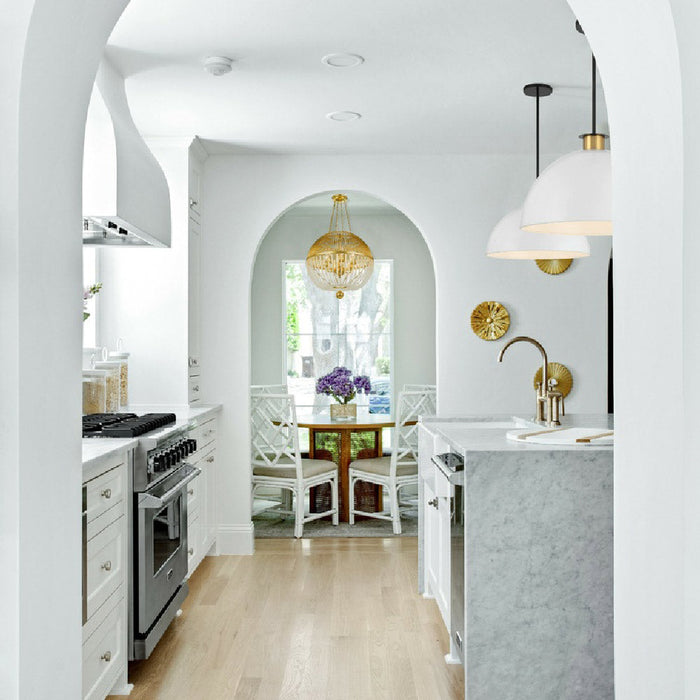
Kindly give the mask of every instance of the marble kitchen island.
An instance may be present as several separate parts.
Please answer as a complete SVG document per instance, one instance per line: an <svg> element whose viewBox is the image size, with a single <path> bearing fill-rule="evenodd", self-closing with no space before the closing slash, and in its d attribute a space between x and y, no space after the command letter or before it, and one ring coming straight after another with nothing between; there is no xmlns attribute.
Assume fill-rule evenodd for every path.
<svg viewBox="0 0 700 700"><path fill-rule="evenodd" d="M465 662L465 697L469 700L602 700L614 697L613 656L613 447L600 445L564 446L527 444L506 439L508 415L454 419L426 418L420 424L420 480L421 553L420 584L425 594L436 598L451 635L453 660L458 654L454 637L459 606L450 600L450 591L464 601L463 651ZM450 510L454 488L431 461L432 455L449 451L462 455L465 469L451 480L463 484L463 527L450 537ZM566 416L562 425L611 428L610 416ZM459 578L462 551L464 578ZM500 427L485 427L489 421Z"/></svg>

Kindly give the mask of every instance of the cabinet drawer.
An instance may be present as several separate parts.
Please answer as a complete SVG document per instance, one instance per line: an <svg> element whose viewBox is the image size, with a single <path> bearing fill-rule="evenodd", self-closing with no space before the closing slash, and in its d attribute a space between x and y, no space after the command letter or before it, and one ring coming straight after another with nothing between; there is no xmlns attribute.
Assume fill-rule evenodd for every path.
<svg viewBox="0 0 700 700"><path fill-rule="evenodd" d="M87 542L87 616L90 617L124 581L125 543L124 530L125 518L122 516Z"/></svg>
<svg viewBox="0 0 700 700"><path fill-rule="evenodd" d="M202 424L199 428L198 451L200 455L204 453L204 450L209 448L209 446L215 441L217 433L217 422L215 418Z"/></svg>
<svg viewBox="0 0 700 700"><path fill-rule="evenodd" d="M192 403L200 400L200 376L191 376L188 380L188 394L189 402Z"/></svg>
<svg viewBox="0 0 700 700"><path fill-rule="evenodd" d="M87 509L87 520L90 522L101 515L109 509L123 501L126 485L126 472L121 462L106 472L86 483Z"/></svg>
<svg viewBox="0 0 700 700"><path fill-rule="evenodd" d="M82 682L83 698L91 700L103 700L112 688L117 677L126 664L125 633L123 609L123 597L121 597L115 606L83 646L83 661Z"/></svg>
<svg viewBox="0 0 700 700"><path fill-rule="evenodd" d="M187 503L188 515L199 510L201 499L201 493L203 485L203 477L201 474L187 484L187 490L188 498Z"/></svg>
<svg viewBox="0 0 700 700"><path fill-rule="evenodd" d="M188 357L188 375L190 378L200 376L201 372L199 358L192 355Z"/></svg>
<svg viewBox="0 0 700 700"><path fill-rule="evenodd" d="M188 577L192 574L199 562L200 558L201 536L201 519L198 512L192 514L192 517L188 516Z"/></svg>

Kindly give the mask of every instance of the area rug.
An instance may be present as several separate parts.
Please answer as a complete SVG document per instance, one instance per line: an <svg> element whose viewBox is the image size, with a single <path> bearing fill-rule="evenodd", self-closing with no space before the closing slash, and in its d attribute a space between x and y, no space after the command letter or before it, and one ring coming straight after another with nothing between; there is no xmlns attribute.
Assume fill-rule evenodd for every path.
<svg viewBox="0 0 700 700"><path fill-rule="evenodd" d="M392 533L392 522L375 519L358 520L354 525L342 522L337 526L332 525L330 518L325 518L304 524L303 537L308 538L337 537L398 537ZM284 517L272 512L268 512L253 516L255 538L290 538L294 536L294 520L292 516ZM409 511L401 515L402 532L400 536L416 537L418 532L417 511Z"/></svg>

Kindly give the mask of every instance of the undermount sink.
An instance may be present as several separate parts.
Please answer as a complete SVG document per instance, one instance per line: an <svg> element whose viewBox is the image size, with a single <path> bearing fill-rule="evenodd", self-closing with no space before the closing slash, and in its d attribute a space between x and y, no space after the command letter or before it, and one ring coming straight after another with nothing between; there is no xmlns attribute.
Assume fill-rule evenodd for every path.
<svg viewBox="0 0 700 700"><path fill-rule="evenodd" d="M582 446L593 445L612 445L614 441L613 430L596 427L592 428L582 427L573 428L557 428L523 429L513 430L507 433L507 438L514 441L539 444L564 445L578 445Z"/></svg>

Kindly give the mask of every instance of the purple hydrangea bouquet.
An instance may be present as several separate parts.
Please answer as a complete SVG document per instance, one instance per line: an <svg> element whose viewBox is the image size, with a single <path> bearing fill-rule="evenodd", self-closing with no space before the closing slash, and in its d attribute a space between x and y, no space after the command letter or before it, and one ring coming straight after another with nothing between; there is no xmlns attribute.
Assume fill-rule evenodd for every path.
<svg viewBox="0 0 700 700"><path fill-rule="evenodd" d="M351 370L344 367L336 367L329 373L318 379L316 385L316 393L331 395L339 404L347 404L355 397L357 393L363 393L368 394L371 390L371 385L369 377L364 375L358 375L353 378Z"/></svg>

